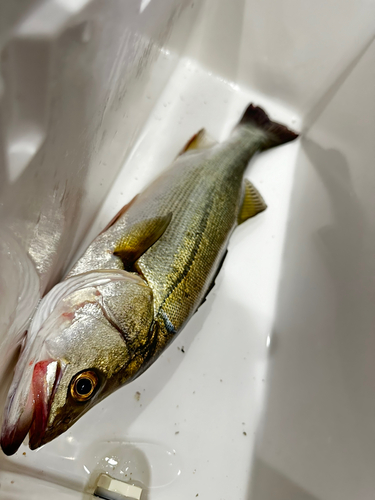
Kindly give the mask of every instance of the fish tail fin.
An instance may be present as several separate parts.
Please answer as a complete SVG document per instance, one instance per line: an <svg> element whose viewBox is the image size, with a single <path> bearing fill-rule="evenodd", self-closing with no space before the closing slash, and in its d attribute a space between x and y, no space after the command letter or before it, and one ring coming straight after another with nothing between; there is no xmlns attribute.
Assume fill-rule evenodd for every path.
<svg viewBox="0 0 375 500"><path fill-rule="evenodd" d="M282 124L272 121L264 110L260 107L250 104L245 111L237 126L237 127L246 126L244 127L251 126L263 131L266 135L266 140L263 149L267 149L292 141L298 137L298 134L292 131Z"/></svg>

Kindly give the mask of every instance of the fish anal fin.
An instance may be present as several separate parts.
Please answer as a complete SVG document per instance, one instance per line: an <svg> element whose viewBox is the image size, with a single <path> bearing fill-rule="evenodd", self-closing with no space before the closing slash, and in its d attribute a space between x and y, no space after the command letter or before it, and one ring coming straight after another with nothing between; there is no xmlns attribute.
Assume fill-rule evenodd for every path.
<svg viewBox="0 0 375 500"><path fill-rule="evenodd" d="M195 150L208 149L218 143L210 136L207 131L203 128L197 133L191 137L189 141L185 144L184 148L180 151L179 156L190 150Z"/></svg>
<svg viewBox="0 0 375 500"><path fill-rule="evenodd" d="M267 206L259 192L249 180L245 179L244 184L244 194L242 206L239 213L238 218L238 224L240 224L252 217L265 210Z"/></svg>
<svg viewBox="0 0 375 500"><path fill-rule="evenodd" d="M223 266L226 257L228 253L228 252L227 248L225 252L221 259L209 286L205 294L196 311L199 309L206 300L209 294L214 287L216 283L216 280Z"/></svg>
<svg viewBox="0 0 375 500"><path fill-rule="evenodd" d="M122 207L119 211L111 220L107 225L102 231L100 234L104 233L106 231L125 213L131 206L136 200L136 199L138 196L138 194L134 196L131 201Z"/></svg>
<svg viewBox="0 0 375 500"><path fill-rule="evenodd" d="M116 256L120 257L124 264L125 268L128 268L141 257L142 254L148 250L163 234L167 228L172 218L172 214L171 212L166 215L143 220L136 223L130 226L117 243L114 252Z"/></svg>

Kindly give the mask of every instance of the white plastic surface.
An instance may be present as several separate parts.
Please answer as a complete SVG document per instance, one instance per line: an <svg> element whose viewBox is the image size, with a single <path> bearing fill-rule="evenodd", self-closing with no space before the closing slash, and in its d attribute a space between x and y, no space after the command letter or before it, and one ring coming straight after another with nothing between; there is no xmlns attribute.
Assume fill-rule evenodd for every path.
<svg viewBox="0 0 375 500"><path fill-rule="evenodd" d="M1 457L0 499L47 498L63 499L90 498L99 474L106 472L118 480L139 482L147 500L206 498L249 500L373 500L375 488L375 372L374 353L375 247L374 202L375 60L373 1L317 2L313 5L290 0L280 2L214 1L188 6L170 29L177 34L180 21L190 38L183 58L181 54L183 41L176 43L176 58L164 51L152 64L153 71L164 75L156 87L152 79L148 90L159 89L155 94L143 94L129 75L132 100L118 104L118 131L124 137L133 132L131 141L106 148L89 126L84 147L73 129L66 151L73 157L65 177L74 183L79 154L85 149L96 158L111 158L105 169L95 161L88 164L82 212L66 212L69 230L64 234L67 242L57 248L56 259L68 262L72 234L76 234L72 251L80 244L76 257L118 210L171 162L188 138L203 126L217 139L225 139L246 105L252 101L264 106L271 116L304 133L300 141L260 154L249 167L248 175L268 202L267 211L237 229L231 241L228 256L214 288L205 303L172 346L144 375L94 408L65 434L34 453L25 446L12 458ZM41 201L26 215L30 198L21 199L16 228L34 228L37 213L51 186L42 167L32 192ZM128 2L146 30L167 18L165 2ZM10 193L27 193L29 179L24 172L2 197L3 211L12 220ZM114 58L115 38L106 52L119 62L120 71L133 44L124 45L124 58ZM107 7L104 23L117 30L120 17ZM128 150L127 158L98 213L96 211ZM60 103L70 102L72 90L69 84L60 91ZM102 82L110 89L109 74L102 71ZM119 119L131 106L132 120ZM49 216L54 224L58 215L53 204ZM67 165L59 161L55 170L59 176ZM42 235L48 234L48 224L38 226ZM55 155L56 142L44 145ZM95 9L102 14L103 4L95 1ZM105 177L104 187L98 185L99 173ZM27 237L22 241L26 249L33 240ZM97 51L103 42L100 38L93 49L84 49ZM154 17L141 19L152 8ZM88 78L81 89L92 88ZM61 130L61 142L68 136Z"/></svg>

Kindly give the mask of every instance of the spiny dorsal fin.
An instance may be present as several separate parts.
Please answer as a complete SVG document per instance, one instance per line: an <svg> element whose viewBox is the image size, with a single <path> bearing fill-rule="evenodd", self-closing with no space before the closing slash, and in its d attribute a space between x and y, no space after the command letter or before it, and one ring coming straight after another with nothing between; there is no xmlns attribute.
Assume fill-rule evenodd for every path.
<svg viewBox="0 0 375 500"><path fill-rule="evenodd" d="M141 221L136 223L128 228L118 242L114 251L115 255L121 258L124 264L125 268L127 268L136 262L141 256L145 252L161 237L167 228L172 218L172 213L170 212L165 216L161 216Z"/></svg>
<svg viewBox="0 0 375 500"><path fill-rule="evenodd" d="M238 224L240 224L252 217L265 210L267 206L262 197L255 187L249 180L245 179L244 184L245 191L242 206L238 218Z"/></svg>
<svg viewBox="0 0 375 500"><path fill-rule="evenodd" d="M185 153L186 151L195 150L207 149L217 144L217 141L210 136L204 128L203 128L189 140L179 154L179 156Z"/></svg>

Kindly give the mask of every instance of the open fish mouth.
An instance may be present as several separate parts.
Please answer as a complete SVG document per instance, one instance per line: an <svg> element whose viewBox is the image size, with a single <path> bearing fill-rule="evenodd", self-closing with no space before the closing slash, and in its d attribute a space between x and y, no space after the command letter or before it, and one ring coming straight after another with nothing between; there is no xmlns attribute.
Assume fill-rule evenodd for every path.
<svg viewBox="0 0 375 500"><path fill-rule="evenodd" d="M58 362L51 359L50 360L40 361L35 364L29 392L24 407L21 409L14 398L10 397L8 403L2 428L0 443L1 447L5 454L9 456L14 454L21 445L27 434L29 434L29 445L31 449L35 449L42 445L47 426L51 397L61 377L62 371ZM15 417L16 410L20 413Z"/></svg>

